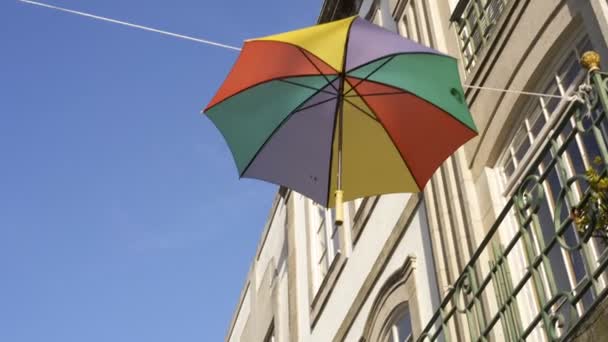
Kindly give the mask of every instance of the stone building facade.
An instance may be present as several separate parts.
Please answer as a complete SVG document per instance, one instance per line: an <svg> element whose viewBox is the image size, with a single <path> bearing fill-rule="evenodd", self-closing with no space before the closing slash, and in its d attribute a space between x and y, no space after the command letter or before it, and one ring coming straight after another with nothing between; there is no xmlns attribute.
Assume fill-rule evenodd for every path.
<svg viewBox="0 0 608 342"><path fill-rule="evenodd" d="M579 63L586 51L593 50L608 57L608 1L597 0L325 0L319 18L320 23L358 14L375 24L458 58L467 100L480 133L445 162L420 194L393 194L366 198L346 204L346 223L338 228L333 223L333 214L299 194L283 188L277 194L226 337L226 341L514 341L581 340L608 341L607 323L608 245L604 227L594 224L602 214L600 205L588 205L593 192L584 176L586 170L595 167L601 171L608 160L608 124L604 108L608 108L605 74L593 68L593 56L588 54L586 68ZM584 223L573 222L583 216L591 218ZM515 92L496 91L491 89L509 89Z"/></svg>

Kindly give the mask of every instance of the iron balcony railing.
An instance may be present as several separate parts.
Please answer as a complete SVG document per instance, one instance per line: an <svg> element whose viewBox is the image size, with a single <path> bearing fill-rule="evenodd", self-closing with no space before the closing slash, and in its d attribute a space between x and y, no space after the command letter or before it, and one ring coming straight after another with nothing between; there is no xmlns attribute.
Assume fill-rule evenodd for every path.
<svg viewBox="0 0 608 342"><path fill-rule="evenodd" d="M467 73L471 71L482 49L493 37L496 31L497 24L507 5L512 0L471 0L467 1L461 1L455 11L451 21L456 22L464 67Z"/></svg>
<svg viewBox="0 0 608 342"><path fill-rule="evenodd" d="M580 333L582 324L608 296L608 248L606 231L608 223L608 129L606 110L608 106L608 75L592 67L577 93L577 100L567 104L551 126L547 128L544 143L530 159L527 170L515 188L515 192L510 198L467 265L446 294L439 307L416 341L562 341L571 339ZM595 167L597 174L586 171Z"/></svg>

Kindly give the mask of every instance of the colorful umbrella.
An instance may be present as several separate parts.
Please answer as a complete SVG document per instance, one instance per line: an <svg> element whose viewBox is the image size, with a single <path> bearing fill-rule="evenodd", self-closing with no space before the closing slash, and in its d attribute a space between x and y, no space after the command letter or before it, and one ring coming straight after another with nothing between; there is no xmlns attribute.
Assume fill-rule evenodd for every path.
<svg viewBox="0 0 608 342"><path fill-rule="evenodd" d="M342 201L378 194L402 192L419 192L444 160L463 144L478 133L466 105L455 59L406 39L357 17L341 20L285 33L247 41L227 78L204 111L222 133L233 155L240 177L260 179L290 188L327 207L336 206L338 221L342 221Z"/></svg>

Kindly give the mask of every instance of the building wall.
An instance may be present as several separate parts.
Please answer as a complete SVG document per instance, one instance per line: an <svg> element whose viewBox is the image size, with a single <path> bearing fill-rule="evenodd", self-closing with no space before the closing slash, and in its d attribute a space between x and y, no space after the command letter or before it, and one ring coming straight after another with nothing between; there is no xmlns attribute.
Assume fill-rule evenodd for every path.
<svg viewBox="0 0 608 342"><path fill-rule="evenodd" d="M405 195L389 195L381 197L370 217L368 223L347 262L318 320L307 341L333 341L336 335L355 341L363 335L363 329L372 305L386 279L401 267L409 258L413 258L414 287L417 301L423 303L437 303L439 299L433 280L434 276L433 262L430 258L428 240L423 239L423 231L427 232L425 213L424 208L420 204L419 198ZM419 306L418 316L419 325L430 318L433 312L431 305ZM408 221L399 218L404 214ZM335 322L341 322L340 326Z"/></svg>
<svg viewBox="0 0 608 342"><path fill-rule="evenodd" d="M347 221L343 227L324 236L338 237L335 247L332 238L326 241L325 251L335 250L322 271L316 253L324 247L317 242L319 224L314 203L297 193L282 188L277 196L227 335L226 341L263 341L272 329L275 341L377 341L398 309L406 302L414 337L418 336L432 317L446 294L453 290L465 267L504 208L526 169L525 159L533 158L538 140L532 143L512 176L505 177L505 156L536 98L519 94L468 89L465 95L481 135L462 147L440 167L421 194L400 194L386 195L347 205ZM417 28L417 40L460 59L462 83L475 86L543 92L542 86L551 80L565 52L583 35L587 35L594 49L608 57L608 3L603 0L503 0L504 6L487 41L477 52L473 63L469 64L458 38L459 26L450 19L466 0L371 0L355 1L338 0L324 2L320 20L348 16L352 8L359 8L359 15L390 30L404 33L404 27ZM523 274L526 269L522 248L517 246L514 253L520 257L508 261L514 276ZM460 340L467 340L468 323L459 318L448 330ZM499 242L509 242L516 230L508 218L497 234ZM495 310L499 304L494 291L488 291L481 300L488 311ZM493 259L492 254L484 253L479 255L479 274L488 273ZM534 290L526 288L516 300L524 307L535 300ZM504 330L498 328L490 335L493 340L505 340ZM521 313L523 322L531 320L536 312L524 309ZM545 340L540 330L529 335L529 341ZM406 14L409 25L417 20L417 26L405 26L398 21ZM548 111L543 101L543 113Z"/></svg>
<svg viewBox="0 0 608 342"><path fill-rule="evenodd" d="M276 195L273 205L256 254L240 297L238 306L226 336L226 341L263 341L268 332L273 330L276 338L280 341L289 340L289 324L288 279L289 275L287 263L287 246L288 242L286 236L288 215L288 209L284 190Z"/></svg>
<svg viewBox="0 0 608 342"><path fill-rule="evenodd" d="M385 268L378 277L376 283L372 286L368 296L361 306L360 312L356 316L350 328L344 337L345 341L357 341L360 337L364 337L367 329L370 325L370 314L373 310L375 301L384 294L383 288L391 276L403 269L404 265L411 262L411 266L406 266L407 270L412 269L413 287L402 292L408 292L411 296L410 301L416 301L416 310L412 309L411 312L416 312L416 318L415 329L419 331L430 318L434 312L433 308L438 307L440 298L436 286L433 286L436 282L431 250L429 243L428 229L426 219L426 209L422 201L404 232L403 236L397 243L392 255L387 261Z"/></svg>

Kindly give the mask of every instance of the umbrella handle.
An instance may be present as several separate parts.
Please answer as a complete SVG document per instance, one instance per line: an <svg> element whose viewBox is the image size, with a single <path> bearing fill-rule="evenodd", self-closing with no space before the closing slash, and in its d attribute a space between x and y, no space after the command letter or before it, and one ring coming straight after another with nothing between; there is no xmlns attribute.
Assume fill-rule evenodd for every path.
<svg viewBox="0 0 608 342"><path fill-rule="evenodd" d="M342 225L344 220L343 199L343 191L341 190L336 190L335 193L335 223L338 227Z"/></svg>

